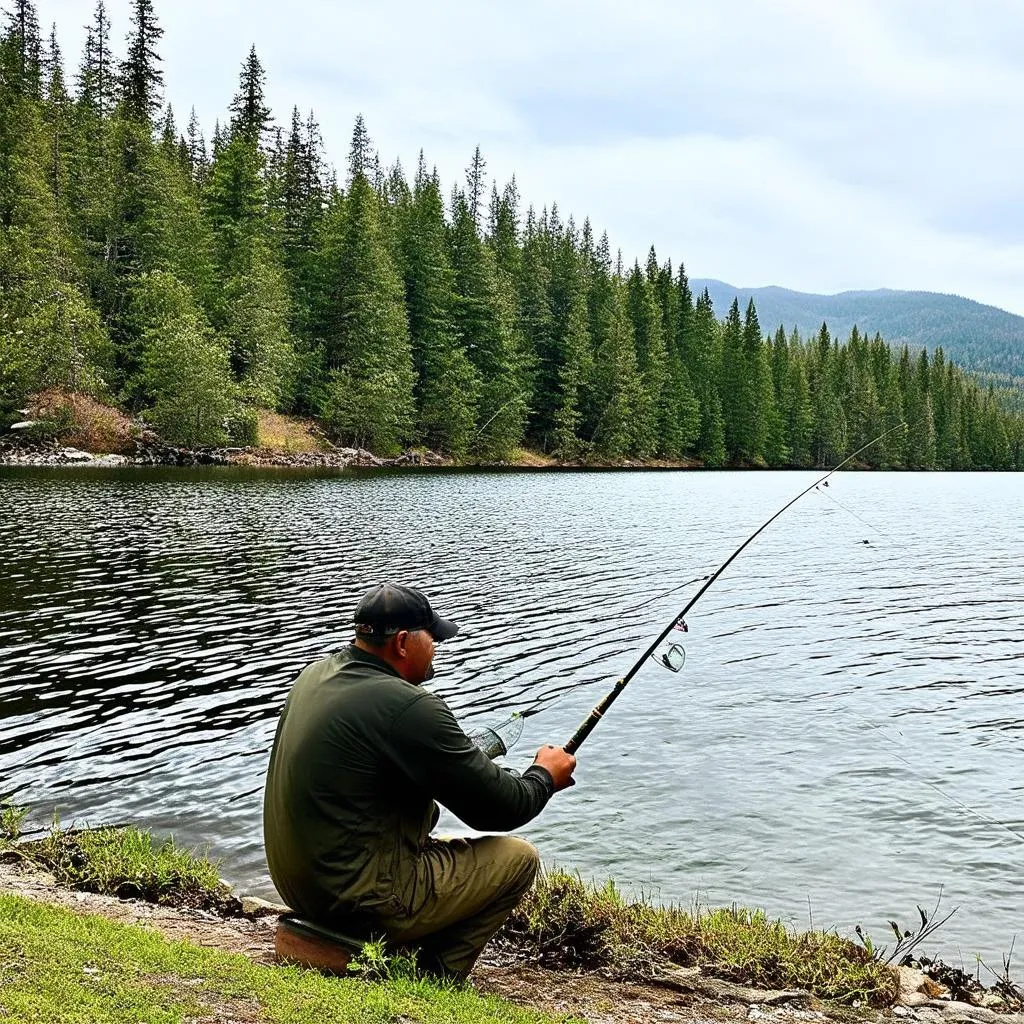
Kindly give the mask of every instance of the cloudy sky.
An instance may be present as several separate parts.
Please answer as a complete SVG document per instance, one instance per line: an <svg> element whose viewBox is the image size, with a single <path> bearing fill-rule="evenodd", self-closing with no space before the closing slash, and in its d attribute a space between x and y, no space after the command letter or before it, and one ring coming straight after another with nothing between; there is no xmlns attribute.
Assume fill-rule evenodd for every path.
<svg viewBox="0 0 1024 1024"><path fill-rule="evenodd" d="M716 277L744 287L773 284L814 292L883 287L951 291L1024 314L1024 7L1018 0L840 0L630 0L519 0L515 3L298 0L158 0L168 97L183 123L193 105L208 130L230 101L242 61L253 43L268 72L268 96L280 123L287 123L292 105L317 112L330 159L343 166L354 117L362 111L384 162L413 168L421 146L448 186L461 175L477 143L500 183L516 174L524 200L539 206L557 201L563 215L588 216L631 261L654 244L661 258L683 259L692 277ZM92 0L37 0L41 22L56 21L67 64L77 65ZM129 0L107 0L119 47L128 28Z"/></svg>

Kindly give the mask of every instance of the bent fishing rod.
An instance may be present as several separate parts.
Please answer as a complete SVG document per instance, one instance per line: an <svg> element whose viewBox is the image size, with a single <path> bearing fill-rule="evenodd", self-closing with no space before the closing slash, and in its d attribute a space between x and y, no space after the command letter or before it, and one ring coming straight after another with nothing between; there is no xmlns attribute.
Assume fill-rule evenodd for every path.
<svg viewBox="0 0 1024 1024"><path fill-rule="evenodd" d="M658 636L633 664L626 674L617 681L612 689L594 709L564 746L566 752L574 754L594 729L631 680L671 632L682 625L687 614L727 568L766 528L803 497L822 484L866 450L896 431L904 429L906 424L901 423L886 431L858 449L797 495L775 513L739 545L707 580L686 605L681 612L674 616ZM666 666L678 670L667 662Z"/></svg>

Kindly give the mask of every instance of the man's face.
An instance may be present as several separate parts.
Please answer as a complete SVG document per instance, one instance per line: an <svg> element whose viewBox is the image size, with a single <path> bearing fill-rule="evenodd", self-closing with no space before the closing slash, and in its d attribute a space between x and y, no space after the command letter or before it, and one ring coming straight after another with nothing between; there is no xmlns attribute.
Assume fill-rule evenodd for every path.
<svg viewBox="0 0 1024 1024"><path fill-rule="evenodd" d="M398 650L402 652L403 676L408 682L419 684L433 676L432 663L435 650L435 644L429 630L417 630L397 634L396 638Z"/></svg>

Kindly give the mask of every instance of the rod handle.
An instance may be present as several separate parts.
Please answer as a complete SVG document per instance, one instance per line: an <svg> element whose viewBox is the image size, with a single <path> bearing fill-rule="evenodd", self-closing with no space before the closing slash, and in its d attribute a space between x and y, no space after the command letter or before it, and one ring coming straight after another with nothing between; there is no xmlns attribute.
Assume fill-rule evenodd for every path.
<svg viewBox="0 0 1024 1024"><path fill-rule="evenodd" d="M580 726L563 748L568 754L574 754L598 724L611 705L627 684L628 680L624 678L618 680L613 688L592 711L588 717Z"/></svg>

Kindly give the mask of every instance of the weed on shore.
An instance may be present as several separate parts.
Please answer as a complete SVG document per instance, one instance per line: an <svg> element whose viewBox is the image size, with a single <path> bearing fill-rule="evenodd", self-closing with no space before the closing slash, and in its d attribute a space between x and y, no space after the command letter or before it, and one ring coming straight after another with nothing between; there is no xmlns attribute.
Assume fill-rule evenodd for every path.
<svg viewBox="0 0 1024 1024"><path fill-rule="evenodd" d="M770 989L799 988L836 1003L882 1006L892 1005L898 994L898 981L894 970L872 958L863 948L831 931L795 932L757 910L738 908L684 910L677 907L662 907L645 900L628 902L612 882L600 887L585 884L579 876L556 870L544 875L507 921L501 934L504 941L533 952L545 967L600 970L621 980L653 977L666 964L701 968L708 973L736 983Z"/></svg>

